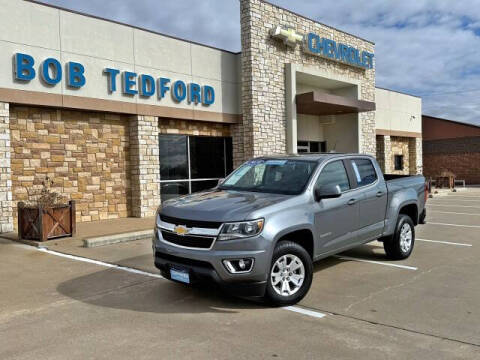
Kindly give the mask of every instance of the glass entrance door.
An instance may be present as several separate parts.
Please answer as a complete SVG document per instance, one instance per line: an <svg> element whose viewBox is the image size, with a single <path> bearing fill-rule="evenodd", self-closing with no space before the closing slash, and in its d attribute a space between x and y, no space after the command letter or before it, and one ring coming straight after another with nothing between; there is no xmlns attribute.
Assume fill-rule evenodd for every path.
<svg viewBox="0 0 480 360"><path fill-rule="evenodd" d="M232 143L231 138L227 137L193 136L181 135L159 135L161 200L163 201L183 195L215 187L220 179L226 177L232 170Z"/></svg>

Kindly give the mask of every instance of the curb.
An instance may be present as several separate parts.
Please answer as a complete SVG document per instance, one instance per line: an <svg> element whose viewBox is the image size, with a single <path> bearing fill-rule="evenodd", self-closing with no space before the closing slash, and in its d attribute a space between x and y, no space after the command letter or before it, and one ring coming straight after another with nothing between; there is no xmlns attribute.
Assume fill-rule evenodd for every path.
<svg viewBox="0 0 480 360"><path fill-rule="evenodd" d="M83 246L86 248L90 248L108 245L133 241L137 240L148 239L152 238L152 229L147 230L125 233L118 234L112 235L108 235L99 237L83 238Z"/></svg>

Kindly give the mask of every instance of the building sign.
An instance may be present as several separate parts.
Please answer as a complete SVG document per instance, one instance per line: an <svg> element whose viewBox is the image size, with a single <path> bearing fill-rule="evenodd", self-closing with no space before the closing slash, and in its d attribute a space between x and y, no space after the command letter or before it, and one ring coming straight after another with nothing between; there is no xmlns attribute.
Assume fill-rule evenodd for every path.
<svg viewBox="0 0 480 360"><path fill-rule="evenodd" d="M123 71L113 68L105 68L102 74L106 76L109 93L115 93L119 87L123 95L132 97L138 95L144 98L149 98L155 95L159 101L169 93L175 102L179 103L185 101L196 104L200 103L207 106L212 105L215 101L215 91L213 87L208 85L202 85L195 83L186 83L181 80L172 81L171 79L162 77L156 79L150 75L146 74L138 74L134 72L127 71ZM38 66L35 65L35 60L31 55L20 53L16 53L14 57L13 67L14 77L16 81L27 83L35 79L38 71L42 82L47 86L53 87L62 81L63 77L63 67L61 63L54 58L47 58ZM73 89L78 89L86 86L86 69L81 63L73 62L69 62L65 64L65 81L67 86Z"/></svg>
<svg viewBox="0 0 480 360"><path fill-rule="evenodd" d="M270 33L272 37L280 39L288 46L294 48L298 43L302 44L302 48L304 52L329 59L365 69L372 69L374 54L366 51L361 51L357 48L334 41L311 32L307 34L299 34L294 29L277 26Z"/></svg>

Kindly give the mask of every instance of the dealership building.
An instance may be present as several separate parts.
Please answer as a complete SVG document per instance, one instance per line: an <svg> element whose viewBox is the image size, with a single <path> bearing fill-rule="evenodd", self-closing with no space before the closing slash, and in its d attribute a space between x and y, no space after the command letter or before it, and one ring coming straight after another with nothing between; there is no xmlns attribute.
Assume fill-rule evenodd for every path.
<svg viewBox="0 0 480 360"><path fill-rule="evenodd" d="M422 172L421 98L375 87L376 57L374 43L259 0L240 0L241 52L235 53L157 33L136 27L27 0L0 0L0 187L0 232L10 231L15 228L17 203L32 196L47 176L54 181L53 189L76 202L77 221L93 221L113 218L152 216L162 200L212 187L233 169L247 159L262 155L329 151L366 153L376 156L384 171L391 173L413 174Z"/></svg>

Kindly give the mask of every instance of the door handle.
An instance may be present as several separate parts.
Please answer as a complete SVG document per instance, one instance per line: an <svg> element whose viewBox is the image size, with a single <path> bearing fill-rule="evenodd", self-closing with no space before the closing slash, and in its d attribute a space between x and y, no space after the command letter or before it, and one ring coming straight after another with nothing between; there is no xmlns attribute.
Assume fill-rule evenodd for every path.
<svg viewBox="0 0 480 360"><path fill-rule="evenodd" d="M355 199L351 199L346 203L349 205L353 205L358 201Z"/></svg>
<svg viewBox="0 0 480 360"><path fill-rule="evenodd" d="M382 197L384 194L384 192L380 191L379 190L376 194L377 197Z"/></svg>

